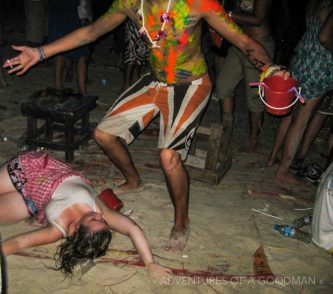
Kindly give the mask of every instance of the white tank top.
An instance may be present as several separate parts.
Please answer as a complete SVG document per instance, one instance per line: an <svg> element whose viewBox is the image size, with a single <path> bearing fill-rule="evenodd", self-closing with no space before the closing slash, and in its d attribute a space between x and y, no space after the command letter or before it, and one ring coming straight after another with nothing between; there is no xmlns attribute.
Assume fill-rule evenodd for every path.
<svg viewBox="0 0 333 294"><path fill-rule="evenodd" d="M55 221L64 210L68 207L73 205L77 203L86 203L91 207L94 212L96 212L96 206L95 199L98 194L93 188L92 186L88 184L79 177L77 176L72 176L65 179L62 183L58 185L51 198L51 199L45 207L45 213L47 218L49 222L55 225L62 233L66 237L67 235L66 230L62 227Z"/></svg>

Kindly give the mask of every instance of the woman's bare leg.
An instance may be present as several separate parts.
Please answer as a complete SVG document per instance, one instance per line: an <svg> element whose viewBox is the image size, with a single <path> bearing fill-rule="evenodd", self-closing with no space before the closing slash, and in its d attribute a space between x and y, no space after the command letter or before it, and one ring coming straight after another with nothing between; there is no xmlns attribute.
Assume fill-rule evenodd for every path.
<svg viewBox="0 0 333 294"><path fill-rule="evenodd" d="M306 105L298 105L298 107L293 115L292 121L290 125L287 133L285 142L284 147L283 156L279 167L276 172L275 177L278 180L284 183L296 184L303 183L299 178L289 172L289 168L294 158L298 148L303 136L305 129L310 118L312 114L320 99L316 98L311 100L307 100Z"/></svg>
<svg viewBox="0 0 333 294"><path fill-rule="evenodd" d="M16 190L11 181L6 166L2 166L0 169L0 222L12 222L19 221L25 219L29 217L28 209L20 193Z"/></svg>
<svg viewBox="0 0 333 294"><path fill-rule="evenodd" d="M312 119L307 128L302 143L300 150L296 157L299 159L304 160L307 155L313 142L313 141L319 132L323 125L326 120L327 116L328 115L324 114L317 112Z"/></svg>

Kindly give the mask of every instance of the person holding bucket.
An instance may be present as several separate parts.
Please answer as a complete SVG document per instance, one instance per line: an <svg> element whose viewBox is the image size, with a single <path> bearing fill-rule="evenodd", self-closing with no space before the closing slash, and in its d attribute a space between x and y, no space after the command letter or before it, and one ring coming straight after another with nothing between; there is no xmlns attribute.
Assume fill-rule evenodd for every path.
<svg viewBox="0 0 333 294"><path fill-rule="evenodd" d="M257 147L258 139L262 126L264 114L264 106L258 96L258 89L250 87L248 83L259 81L259 72L257 68L250 63L245 56L241 53L237 47L231 46L216 79L216 95L221 103L222 122L225 128L232 127L234 118L234 98L235 90L240 81L244 79L247 105L249 111L250 131L249 142L240 150L247 152L255 151ZM236 3L232 12L230 12L231 18L240 25L249 35L263 46L272 58L274 54L274 40L270 29L269 14L272 0L241 0Z"/></svg>
<svg viewBox="0 0 333 294"><path fill-rule="evenodd" d="M58 247L55 255L56 269L61 270L66 277L72 276L74 268L82 261L88 259L92 260L106 254L112 236L111 229L129 237L148 270L149 275L157 276L168 274L169 270L155 262L148 242L144 233L136 223L126 216L109 207L108 200L104 202L107 191L100 197L83 174L74 170L64 163L46 153L33 151L27 151L15 156L0 168L0 222L16 222L33 217L43 226L35 230L17 235L3 241L1 245L4 254L9 255L30 247L38 246L53 243L62 239L63 241Z"/></svg>
<svg viewBox="0 0 333 294"><path fill-rule="evenodd" d="M306 99L305 105L298 104L292 113L282 118L279 126L276 132L274 144L268 162L268 166L272 166L277 160L277 155L283 145L283 153L281 161L275 175L276 180L285 183L298 184L304 181L288 171L294 158L304 133L307 124L316 108L321 96L326 92L333 88L333 5L333 0L310 0L307 5L306 14L306 31L296 48L295 54L292 59L290 69L293 77L297 80L302 92L302 96Z"/></svg>

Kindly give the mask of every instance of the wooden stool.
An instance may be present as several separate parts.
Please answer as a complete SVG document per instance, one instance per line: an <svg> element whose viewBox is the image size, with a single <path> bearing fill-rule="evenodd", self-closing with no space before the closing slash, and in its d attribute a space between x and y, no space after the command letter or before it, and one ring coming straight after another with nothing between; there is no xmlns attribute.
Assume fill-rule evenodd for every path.
<svg viewBox="0 0 333 294"><path fill-rule="evenodd" d="M73 94L71 90L63 91L59 91L49 88L46 90L41 91L30 97L21 104L21 111L24 116L27 116L27 134L26 143L31 150L37 147L44 147L52 149L65 151L65 158L68 163L74 160L74 150L87 141L90 135L89 120L90 111L94 109L96 105L97 96L84 96L77 94ZM37 120L42 120L41 124Z"/></svg>
<svg viewBox="0 0 333 294"><path fill-rule="evenodd" d="M190 177L196 180L216 184L218 184L231 166L232 162L232 158L230 152L230 145L232 130L232 128L225 128L221 125L216 124L212 124L210 128L199 126L192 142L191 149L185 164ZM201 135L206 139L202 142L207 150L197 148L199 144L198 139Z"/></svg>

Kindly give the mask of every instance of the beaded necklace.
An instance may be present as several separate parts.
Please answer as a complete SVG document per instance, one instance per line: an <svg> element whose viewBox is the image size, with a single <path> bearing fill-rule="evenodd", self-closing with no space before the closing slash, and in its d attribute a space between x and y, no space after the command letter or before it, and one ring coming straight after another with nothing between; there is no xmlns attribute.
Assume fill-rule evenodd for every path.
<svg viewBox="0 0 333 294"><path fill-rule="evenodd" d="M141 8L138 12L140 15L142 19L142 25L139 31L140 34L145 33L149 40L152 45L152 48L160 48L161 46L156 44L158 41L166 37L166 35L164 32L165 24L170 21L170 17L169 12L170 10L171 0L168 1L168 4L166 12L162 15L160 19L162 24L160 29L154 39L152 39L146 27L145 26L145 21L143 8L144 0L141 0Z"/></svg>

